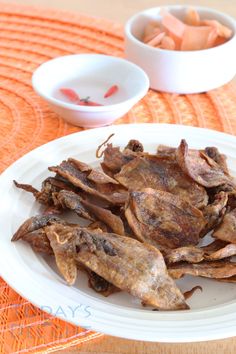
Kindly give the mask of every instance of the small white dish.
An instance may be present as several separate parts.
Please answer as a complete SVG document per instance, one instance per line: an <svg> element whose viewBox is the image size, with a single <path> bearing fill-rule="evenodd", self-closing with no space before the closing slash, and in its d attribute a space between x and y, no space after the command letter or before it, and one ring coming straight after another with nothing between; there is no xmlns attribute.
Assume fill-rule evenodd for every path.
<svg viewBox="0 0 236 354"><path fill-rule="evenodd" d="M42 98L46 100L53 110L68 122L75 125L88 128L109 125L116 119L122 116L126 113L147 93L149 86L149 79L143 70L134 64L121 58L97 54L80 54L59 57L51 60L41 65L34 73L32 77L32 84L34 89ZM74 89L82 99L89 96L91 100L101 104L104 106L85 106L73 104L64 98L59 89L64 87ZM112 85L118 85L118 90L115 94L108 98L104 98L105 93Z"/></svg>
<svg viewBox="0 0 236 354"><path fill-rule="evenodd" d="M166 50L155 48L143 43L141 40L146 25L152 20L161 20L160 11L163 7L182 20L187 9L193 6L180 5L172 6L167 6L151 8L137 14L130 18L125 27L125 55L127 59L140 66L147 74L150 80L150 88L157 90L167 92L185 94L204 92L222 86L231 80L236 73L236 21L230 16L209 8L194 6L202 19L215 19L233 30L233 37L226 43L210 49L191 51L180 51Z"/></svg>

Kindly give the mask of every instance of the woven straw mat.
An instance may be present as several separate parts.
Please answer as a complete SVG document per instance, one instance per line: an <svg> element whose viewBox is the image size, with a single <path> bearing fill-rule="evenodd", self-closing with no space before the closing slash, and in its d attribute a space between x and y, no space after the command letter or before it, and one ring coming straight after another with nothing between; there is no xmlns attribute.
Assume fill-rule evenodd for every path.
<svg viewBox="0 0 236 354"><path fill-rule="evenodd" d="M41 63L58 56L74 53L90 53L94 52L123 57L123 40L122 27L107 20L89 17L77 14L34 7L22 6L4 3L0 3L0 156L0 172L20 157L34 148L59 137L81 130L82 129L67 124L48 108L46 104L33 92L31 85L31 76L33 72ZM27 353L48 352L78 344L101 335L91 331L76 327L53 317L41 311L15 292L0 278L0 353ZM223 87L204 94L188 95L173 95L151 91L125 116L115 123L131 123L152 122L175 123L209 128L229 133L236 134L236 93L234 85L231 83Z"/></svg>

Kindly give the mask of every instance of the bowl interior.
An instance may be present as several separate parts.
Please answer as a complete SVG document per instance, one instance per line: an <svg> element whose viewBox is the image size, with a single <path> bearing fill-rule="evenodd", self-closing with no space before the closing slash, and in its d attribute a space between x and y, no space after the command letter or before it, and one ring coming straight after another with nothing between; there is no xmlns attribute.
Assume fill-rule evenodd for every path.
<svg viewBox="0 0 236 354"><path fill-rule="evenodd" d="M188 8L195 8L198 12L202 20L206 19L215 20L219 21L219 22L233 30L233 35L235 35L236 28L235 21L229 16L219 12L213 9L201 7L193 6L184 6L175 5L171 6L167 6L152 8L139 13L133 17L132 17L128 26L131 34L138 40L142 40L144 30L147 24L152 20L157 21L161 20L160 10L164 8L168 10L172 14L184 22L185 15Z"/></svg>
<svg viewBox="0 0 236 354"><path fill-rule="evenodd" d="M83 55L72 55L57 58L43 64L37 69L33 76L33 85L37 92L46 98L51 98L69 103L69 101L61 94L59 89L64 87L73 89L79 94L80 98L85 98L89 96L91 100L106 105L116 104L145 94L148 88L148 79L143 71L133 64L123 59L102 55L85 54ZM104 99L104 93L113 85L118 85L119 89L117 93L108 98Z"/></svg>

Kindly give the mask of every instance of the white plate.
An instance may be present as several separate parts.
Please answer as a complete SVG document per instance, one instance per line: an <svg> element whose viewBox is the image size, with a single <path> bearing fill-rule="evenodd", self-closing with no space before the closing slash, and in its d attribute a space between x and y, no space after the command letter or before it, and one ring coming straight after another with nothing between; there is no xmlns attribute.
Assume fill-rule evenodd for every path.
<svg viewBox="0 0 236 354"><path fill-rule="evenodd" d="M121 337L139 340L166 342L185 342L209 340L236 336L236 285L216 282L212 280L198 278L186 277L179 282L182 290L190 289L194 284L203 286L203 292L195 293L188 302L192 309L188 311L154 312L141 306L138 300L123 292L115 294L105 298L97 294L87 286L87 277L81 273L75 286L71 287L67 286L57 271L55 265L52 261L33 252L28 244L21 242L10 243L11 235L24 220L40 211L40 206L36 203L31 195L14 187L12 182L13 178L20 182L32 184L39 188L42 180L49 175L47 167L58 163L63 159L72 156L95 166L98 162L95 157L95 150L111 133L115 133L112 142L116 145L125 146L130 138L140 139L144 144L147 151L154 152L158 143L177 146L181 138L185 138L191 147L200 148L211 145L217 146L221 151L227 155L231 173L236 176L236 137L214 131L186 126L154 124L139 124L135 125L121 125L95 129L73 134L53 141L34 150L20 159L7 169L0 177L0 193L1 197L0 220L0 274L12 288L40 308L66 321L104 333Z"/></svg>

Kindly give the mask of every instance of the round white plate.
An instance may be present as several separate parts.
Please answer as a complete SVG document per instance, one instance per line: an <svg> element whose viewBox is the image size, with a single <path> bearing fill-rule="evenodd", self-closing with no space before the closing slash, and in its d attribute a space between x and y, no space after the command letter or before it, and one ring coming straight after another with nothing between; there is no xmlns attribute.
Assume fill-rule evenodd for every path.
<svg viewBox="0 0 236 354"><path fill-rule="evenodd" d="M155 124L138 124L136 125L121 125L95 129L73 134L53 141L36 149L24 156L7 169L0 177L0 193L1 197L0 220L0 274L10 286L25 298L43 310L74 324L108 334L131 339L164 342L183 342L200 341L224 338L236 335L236 285L224 283L202 278L186 277L178 283L183 291L189 290L195 285L202 285L203 292L196 292L188 302L191 307L189 311L155 312L141 306L139 301L133 297L123 292L114 294L107 298L101 296L88 287L86 275L80 272L75 286L69 287L58 273L53 261L33 252L29 245L23 242L10 242L12 235L23 221L41 211L40 207L31 195L14 187L12 182L13 178L22 183L29 183L40 189L41 182L50 174L47 167L58 163L64 159L73 156L96 167L99 162L95 156L96 149L111 133L115 133L111 143L124 147L130 139L139 139L144 145L147 151L154 152L158 144L177 146L181 138L185 138L191 147L200 148L213 145L217 147L228 156L228 163L232 174L236 177L236 137L214 131L184 126Z"/></svg>

